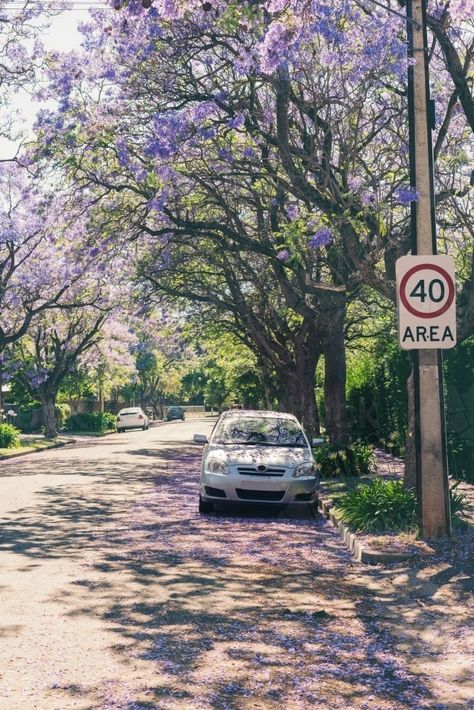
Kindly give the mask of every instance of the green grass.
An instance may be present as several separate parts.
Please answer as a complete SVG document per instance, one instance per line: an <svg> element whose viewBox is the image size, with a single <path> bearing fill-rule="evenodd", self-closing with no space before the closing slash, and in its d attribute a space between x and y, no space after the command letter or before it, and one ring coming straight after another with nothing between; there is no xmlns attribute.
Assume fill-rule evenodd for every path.
<svg viewBox="0 0 474 710"><path fill-rule="evenodd" d="M46 439L42 436L38 436L37 438L31 437L20 437L20 447L12 449L0 448L0 456L5 458L16 455L19 453L23 453L37 451L50 448L57 445L61 441L59 438L53 439Z"/></svg>

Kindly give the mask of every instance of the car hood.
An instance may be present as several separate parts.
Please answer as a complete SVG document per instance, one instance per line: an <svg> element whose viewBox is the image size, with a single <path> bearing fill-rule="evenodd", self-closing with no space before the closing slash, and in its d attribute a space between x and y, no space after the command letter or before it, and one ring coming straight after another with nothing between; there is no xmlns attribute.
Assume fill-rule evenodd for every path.
<svg viewBox="0 0 474 710"><path fill-rule="evenodd" d="M212 456L223 460L229 465L259 465L291 467L313 459L308 449L288 447L274 447L231 445L226 446L216 445L209 445L207 456Z"/></svg>

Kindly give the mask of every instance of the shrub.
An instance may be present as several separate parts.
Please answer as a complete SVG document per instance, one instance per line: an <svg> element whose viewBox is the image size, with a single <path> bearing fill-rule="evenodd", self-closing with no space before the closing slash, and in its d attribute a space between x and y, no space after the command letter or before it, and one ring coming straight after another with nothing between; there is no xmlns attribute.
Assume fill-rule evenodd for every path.
<svg viewBox="0 0 474 710"><path fill-rule="evenodd" d="M375 340L373 351L353 353L348 360L347 383L347 398L351 436L356 439L363 439L371 443L377 444L390 438L391 432L399 432L399 438L391 442L390 451L397 456L403 453L407 424L407 390L406 383L410 370L410 361L406 352L399 349L395 339L383 337Z"/></svg>
<svg viewBox="0 0 474 710"><path fill-rule="evenodd" d="M325 444L318 448L315 453L316 460L319 464L322 478L333 477L349 477L365 475L375 472L376 465L374 450L372 446L361 442L356 442L349 446L334 446L329 444Z"/></svg>
<svg viewBox="0 0 474 710"><path fill-rule="evenodd" d="M5 423L0 424L0 448L10 449L19 448L21 444L20 443L20 432L17 428L12 425Z"/></svg>
<svg viewBox="0 0 474 710"><path fill-rule="evenodd" d="M415 490L404 488L402 481L383 481L377 478L372 483L360 486L355 489L344 494L337 502L337 510L340 514L342 521L348 524L354 531L374 532L397 531L415 529L417 516L416 511L417 502Z"/></svg>
<svg viewBox="0 0 474 710"><path fill-rule="evenodd" d="M100 415L101 418L100 421L101 430L104 431L111 430L115 429L116 423L116 415L109 412L105 412Z"/></svg>
<svg viewBox="0 0 474 710"><path fill-rule="evenodd" d="M102 413L82 413L68 417L66 421L65 427L67 431L81 431L104 432L115 428L115 422L116 418L113 414L106 412Z"/></svg>
<svg viewBox="0 0 474 710"><path fill-rule="evenodd" d="M452 518L457 518L460 520L467 517L467 512L469 505L469 501L466 493L458 490L461 481L457 481L454 485L451 486L449 491L450 495L450 506Z"/></svg>
<svg viewBox="0 0 474 710"><path fill-rule="evenodd" d="M70 406L66 403L60 402L62 403L56 403L55 408L55 414L58 427L61 428L64 426L67 419L71 415L71 410Z"/></svg>
<svg viewBox="0 0 474 710"><path fill-rule="evenodd" d="M448 433L448 465L450 474L454 479L463 480L474 485L474 447L473 442L467 440L455 432Z"/></svg>

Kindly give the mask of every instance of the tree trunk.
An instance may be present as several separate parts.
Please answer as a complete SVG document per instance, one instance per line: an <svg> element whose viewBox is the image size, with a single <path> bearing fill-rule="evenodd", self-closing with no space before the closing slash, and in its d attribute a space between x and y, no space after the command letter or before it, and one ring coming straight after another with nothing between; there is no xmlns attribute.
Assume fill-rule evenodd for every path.
<svg viewBox="0 0 474 710"><path fill-rule="evenodd" d="M272 381L271 372L269 367L266 361L263 357L259 357L259 364L262 380L264 404L265 409L271 410L273 405L273 394L274 384Z"/></svg>
<svg viewBox="0 0 474 710"><path fill-rule="evenodd" d="M105 409L105 401L103 385L104 384L100 383L99 388L99 411L100 413L104 413Z"/></svg>
<svg viewBox="0 0 474 710"><path fill-rule="evenodd" d="M331 309L326 314L331 316L325 327L325 336L323 340L323 352L325 360L325 373L324 392L326 416L326 432L331 444L347 446L349 439L349 427L346 398L346 366L344 325L345 315L345 301L335 306L333 302Z"/></svg>
<svg viewBox="0 0 474 710"><path fill-rule="evenodd" d="M280 405L281 409L293 414L298 418L310 440L320 433L320 424L315 395L315 377L316 367L319 357L319 352L305 344L295 352L295 362L277 371L280 395Z"/></svg>
<svg viewBox="0 0 474 710"><path fill-rule="evenodd" d="M407 433L405 451L404 484L405 488L416 488L416 463L415 440L415 424L414 373L412 371L407 381L408 406Z"/></svg>
<svg viewBox="0 0 474 710"><path fill-rule="evenodd" d="M0 424L3 423L3 410L4 412L3 403L2 382L2 380L1 371L0 374Z"/></svg>
<svg viewBox="0 0 474 710"><path fill-rule="evenodd" d="M55 412L56 393L49 392L41 397L43 419L45 438L55 438L58 436Z"/></svg>

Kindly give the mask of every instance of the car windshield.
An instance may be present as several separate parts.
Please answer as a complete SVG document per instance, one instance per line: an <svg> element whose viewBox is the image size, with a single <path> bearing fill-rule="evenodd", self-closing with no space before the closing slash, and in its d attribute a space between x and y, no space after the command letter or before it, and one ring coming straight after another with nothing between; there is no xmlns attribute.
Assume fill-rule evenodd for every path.
<svg viewBox="0 0 474 710"><path fill-rule="evenodd" d="M303 448L307 446L302 429L297 422L285 418L269 417L265 418L249 417L240 417L238 418L224 418L217 426L212 439L212 443L228 445L232 444L247 445L296 447Z"/></svg>

